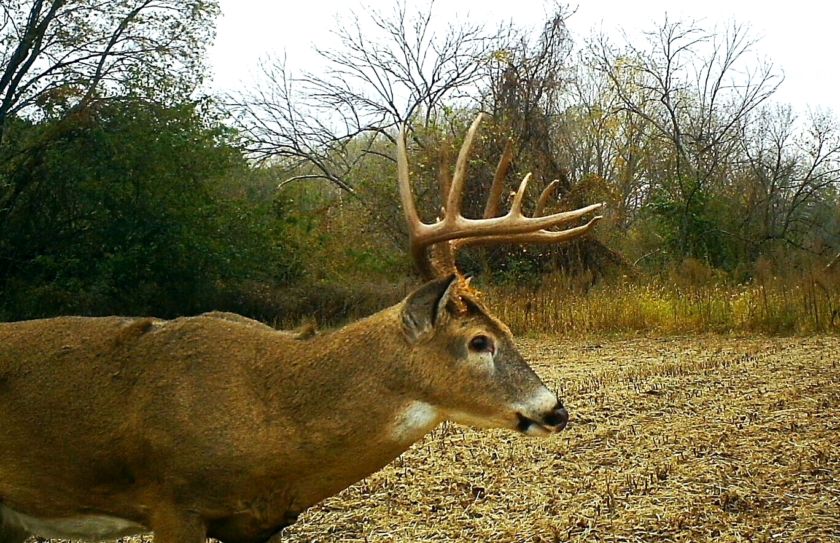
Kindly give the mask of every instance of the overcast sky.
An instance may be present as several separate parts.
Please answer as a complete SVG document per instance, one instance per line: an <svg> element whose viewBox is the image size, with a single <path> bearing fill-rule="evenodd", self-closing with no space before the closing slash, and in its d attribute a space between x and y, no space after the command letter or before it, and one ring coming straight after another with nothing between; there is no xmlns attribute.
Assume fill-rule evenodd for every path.
<svg viewBox="0 0 840 543"><path fill-rule="evenodd" d="M800 113L810 108L830 108L840 119L840 29L838 25L840 5L830 1L800 0L793 2L763 2L732 0L696 0L689 2L658 0L583 0L567 24L578 44L599 28L620 40L622 30L630 35L651 29L667 15L672 20L687 18L698 20L707 28L733 21L749 25L752 36L760 39L755 50L772 61L786 77L776 96L776 100L792 104ZM227 90L248 84L258 75L258 59L267 55L285 55L292 67L305 67L317 59L311 53L313 45L323 46L331 44L330 31L353 10L363 13L366 7L386 11L391 10L396 0L220 0L222 10L216 41L209 54L216 89ZM469 18L491 25L512 19L518 26L538 28L544 23L547 4L542 0L436 0L434 19ZM415 2L407 0L408 6L418 8L426 5L426 0Z"/></svg>

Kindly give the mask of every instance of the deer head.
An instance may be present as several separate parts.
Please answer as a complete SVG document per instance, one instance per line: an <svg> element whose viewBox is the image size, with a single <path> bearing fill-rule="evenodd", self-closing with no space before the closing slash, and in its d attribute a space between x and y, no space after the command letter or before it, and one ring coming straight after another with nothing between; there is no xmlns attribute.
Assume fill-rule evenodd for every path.
<svg viewBox="0 0 840 543"><path fill-rule="evenodd" d="M401 314L405 335L412 348L408 365L416 370L415 392L422 403L412 403L408 420L421 413L432 420L446 419L471 426L509 428L531 435L542 435L561 430L568 420L568 414L560 401L543 384L516 349L510 330L490 313L471 293L464 292L455 274L431 281L408 297Z"/></svg>
<svg viewBox="0 0 840 543"><path fill-rule="evenodd" d="M545 387L517 350L510 329L488 311L457 267L455 257L459 249L467 245L511 243L557 243L569 241L588 233L601 217L596 215L584 225L562 230L555 229L602 208L600 203L571 211L538 216L558 182L551 183L540 195L536 217L524 216L522 209L530 173L523 179L506 214L496 217L502 192L501 187L512 157L509 145L498 166L483 219L468 219L460 213L469 156L482 115L478 115L470 127L458 156L452 180L443 180L445 200L442 216L434 223L424 223L419 217L412 193L406 148L405 128L401 130L397 145L398 180L403 210L409 227L410 252L418 269L430 282L410 296L404 303L402 318L406 337L415 347L412 353L442 366L429 369L431 404L446 418L474 426L514 428L528 435L544 435L561 430L568 422L568 414L561 401Z"/></svg>

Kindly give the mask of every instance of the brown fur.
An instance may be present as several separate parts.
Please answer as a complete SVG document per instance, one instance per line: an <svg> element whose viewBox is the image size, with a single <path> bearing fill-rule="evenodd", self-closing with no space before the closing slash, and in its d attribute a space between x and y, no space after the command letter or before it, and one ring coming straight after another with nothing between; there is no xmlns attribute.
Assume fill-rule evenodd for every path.
<svg viewBox="0 0 840 543"><path fill-rule="evenodd" d="M464 412L513 428L516 420L498 407L543 386L517 353L506 328L473 302L470 314L460 315L438 309L447 302L442 281L428 283L400 304L334 332L318 335L285 333L237 315L217 313L173 320L65 317L0 325L0 505L37 518L63 518L96 513L130 520L154 530L158 542L201 541L208 535L230 543L262 542L295 519L301 511L382 467L411 445L393 440L386 432L407 402L422 401L448 410ZM463 362L466 342L475 332L499 337L499 369L493 383ZM4 528L0 513L0 541L17 541L11 527Z"/></svg>

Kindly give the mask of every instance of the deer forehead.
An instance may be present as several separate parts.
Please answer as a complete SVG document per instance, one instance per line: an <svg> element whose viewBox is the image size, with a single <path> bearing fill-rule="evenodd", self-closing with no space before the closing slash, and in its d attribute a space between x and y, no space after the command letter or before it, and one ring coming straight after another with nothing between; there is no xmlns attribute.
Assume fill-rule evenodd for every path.
<svg viewBox="0 0 840 543"><path fill-rule="evenodd" d="M476 312L467 315L458 317L451 320L451 325L453 330L460 335L467 335L479 333L489 333L501 338L511 334L506 325L489 313L485 312Z"/></svg>

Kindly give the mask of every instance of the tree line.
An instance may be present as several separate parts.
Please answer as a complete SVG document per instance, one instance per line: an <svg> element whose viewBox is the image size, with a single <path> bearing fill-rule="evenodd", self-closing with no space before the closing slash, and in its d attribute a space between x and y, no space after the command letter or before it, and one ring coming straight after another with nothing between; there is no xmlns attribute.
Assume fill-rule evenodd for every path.
<svg viewBox="0 0 840 543"><path fill-rule="evenodd" d="M773 100L782 74L766 59L744 25L715 28L664 18L639 40L620 42L598 34L575 44L566 25L573 12L559 3L540 29L437 21L433 3L416 11L399 2L384 12L349 18L334 28L338 46L316 51L322 60L317 70L296 73L281 59L264 59L261 77L236 95L211 96L201 91L208 72L205 55L219 10L216 0L0 0L0 318L11 319L70 313L187 314L209 309L231 309L271 320L309 311L340 315L351 306L382 303L399 292L410 270L395 183L394 143L399 125L409 125L412 174L423 213L430 219L440 206L440 187L468 123L479 110L490 114L471 164L465 211L481 216L500 156L511 156L506 181L510 191L527 172L534 172L530 205L563 209L606 200L609 212L596 237L563 248L500 249L467 253L463 266L487 281L529 280L557 270L601 276L654 276L691 258L731 281L748 281L770 265L777 272L833 263L840 247L840 131L832 112L801 112Z"/></svg>

